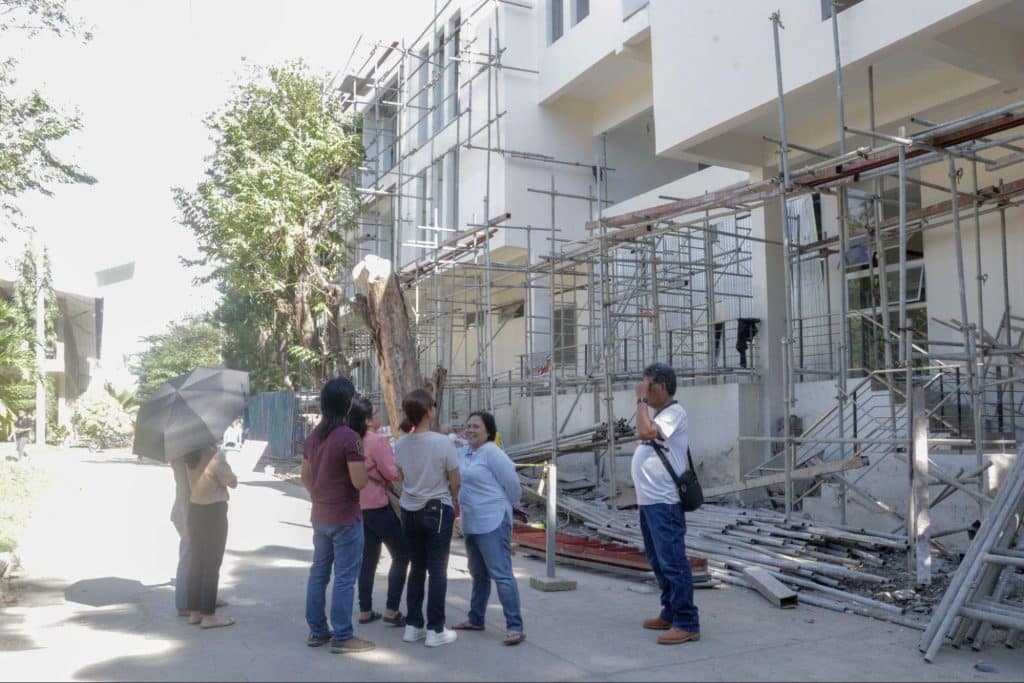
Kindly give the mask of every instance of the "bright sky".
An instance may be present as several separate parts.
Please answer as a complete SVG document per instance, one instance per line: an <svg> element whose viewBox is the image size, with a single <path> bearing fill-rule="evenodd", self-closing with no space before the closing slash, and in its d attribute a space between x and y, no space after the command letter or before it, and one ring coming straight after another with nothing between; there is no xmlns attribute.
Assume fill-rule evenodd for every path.
<svg viewBox="0 0 1024 683"><path fill-rule="evenodd" d="M51 256L57 286L105 297L103 365L114 374L124 354L140 351L139 337L160 331L170 320L212 308L216 293L211 286L193 286L195 272L180 265L178 256L197 256L191 232L177 224L170 187L194 188L205 168L203 159L212 149L202 119L226 101L232 84L246 64L271 64L302 56L314 69L334 73L344 68L360 34L363 38L352 63L360 65L373 42L415 37L431 18L434 0L71 0L68 8L95 31L92 42L42 37L20 42L5 35L0 57L10 54L18 58L20 83L39 88L51 102L82 112L84 129L59 150L100 180L95 186L61 187L53 198L31 197L22 202L28 220L40 229ZM94 271L135 260L135 279L95 290ZM21 253L17 237L2 247L5 258Z"/></svg>

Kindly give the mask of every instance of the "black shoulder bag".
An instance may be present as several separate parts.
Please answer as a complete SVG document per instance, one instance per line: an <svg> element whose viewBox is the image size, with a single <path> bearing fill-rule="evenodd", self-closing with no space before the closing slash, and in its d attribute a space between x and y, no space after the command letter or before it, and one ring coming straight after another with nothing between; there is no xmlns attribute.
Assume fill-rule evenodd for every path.
<svg viewBox="0 0 1024 683"><path fill-rule="evenodd" d="M696 475L689 447L687 451L688 468L681 477L677 475L668 460L662 447L654 441L645 442L654 449L673 480L679 492L681 504L685 512L691 512L697 510L702 504L704 499L702 488Z"/></svg>

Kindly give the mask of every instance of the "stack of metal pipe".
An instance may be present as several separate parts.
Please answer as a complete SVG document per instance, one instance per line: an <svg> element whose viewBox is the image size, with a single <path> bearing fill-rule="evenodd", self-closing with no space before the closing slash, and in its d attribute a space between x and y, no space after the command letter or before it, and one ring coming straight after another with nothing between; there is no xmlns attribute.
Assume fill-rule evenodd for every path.
<svg viewBox="0 0 1024 683"><path fill-rule="evenodd" d="M559 434L557 446L559 454L586 452L602 449L607 442L607 423L602 422L577 430ZM513 461L521 464L550 462L552 452L552 440L548 438L507 447L506 452ZM620 446L635 441L634 430L626 426L623 420L616 425L616 444Z"/></svg>
<svg viewBox="0 0 1024 683"><path fill-rule="evenodd" d="M801 602L837 611L857 613L923 630L924 624L905 616L905 607L871 597L871 593L885 593L892 585L892 579L878 572L890 559L905 558L906 541L896 535L817 524L809 520L789 519L773 511L707 504L699 510L687 514L687 547L690 552L706 558L713 577L729 584L752 588L742 573L745 567L761 568L797 592ZM616 511L567 496L559 496L558 505L600 536L642 548L637 512Z"/></svg>

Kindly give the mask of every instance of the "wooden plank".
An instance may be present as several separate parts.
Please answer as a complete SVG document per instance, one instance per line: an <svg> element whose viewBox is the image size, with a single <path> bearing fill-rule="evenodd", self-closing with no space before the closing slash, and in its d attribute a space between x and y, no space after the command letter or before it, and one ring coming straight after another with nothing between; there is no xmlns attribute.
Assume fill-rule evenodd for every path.
<svg viewBox="0 0 1024 683"><path fill-rule="evenodd" d="M764 597L778 607L784 609L796 608L798 602L797 593L780 582L765 569L758 567L744 567L742 572L746 580Z"/></svg>
<svg viewBox="0 0 1024 683"><path fill-rule="evenodd" d="M837 462L807 467L802 467L794 469L791 474L793 479L812 479L822 475L862 468L869 464L868 456L855 456L846 460ZM704 494L705 499L784 483L786 478L784 472L755 478L729 485L705 489Z"/></svg>

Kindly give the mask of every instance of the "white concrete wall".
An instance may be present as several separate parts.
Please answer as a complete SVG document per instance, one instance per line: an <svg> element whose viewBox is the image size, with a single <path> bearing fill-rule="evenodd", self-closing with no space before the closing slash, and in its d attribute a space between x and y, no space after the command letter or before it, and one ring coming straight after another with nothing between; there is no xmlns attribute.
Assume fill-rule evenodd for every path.
<svg viewBox="0 0 1024 683"><path fill-rule="evenodd" d="M780 0L769 5L740 0L682 3L672 0L651 0L650 11L655 110L674 113L657 119L659 154L675 147L696 144L716 132L733 127L751 118L759 107L775 102L777 89L770 14L779 9L785 28L780 35L786 93L793 92L821 79L829 78L835 69L831 22L822 20L819 3L805 0ZM1003 3L986 0L864 0L838 15L844 65L854 65L914 34L946 21L960 21ZM713 97L708 87L714 85Z"/></svg>

